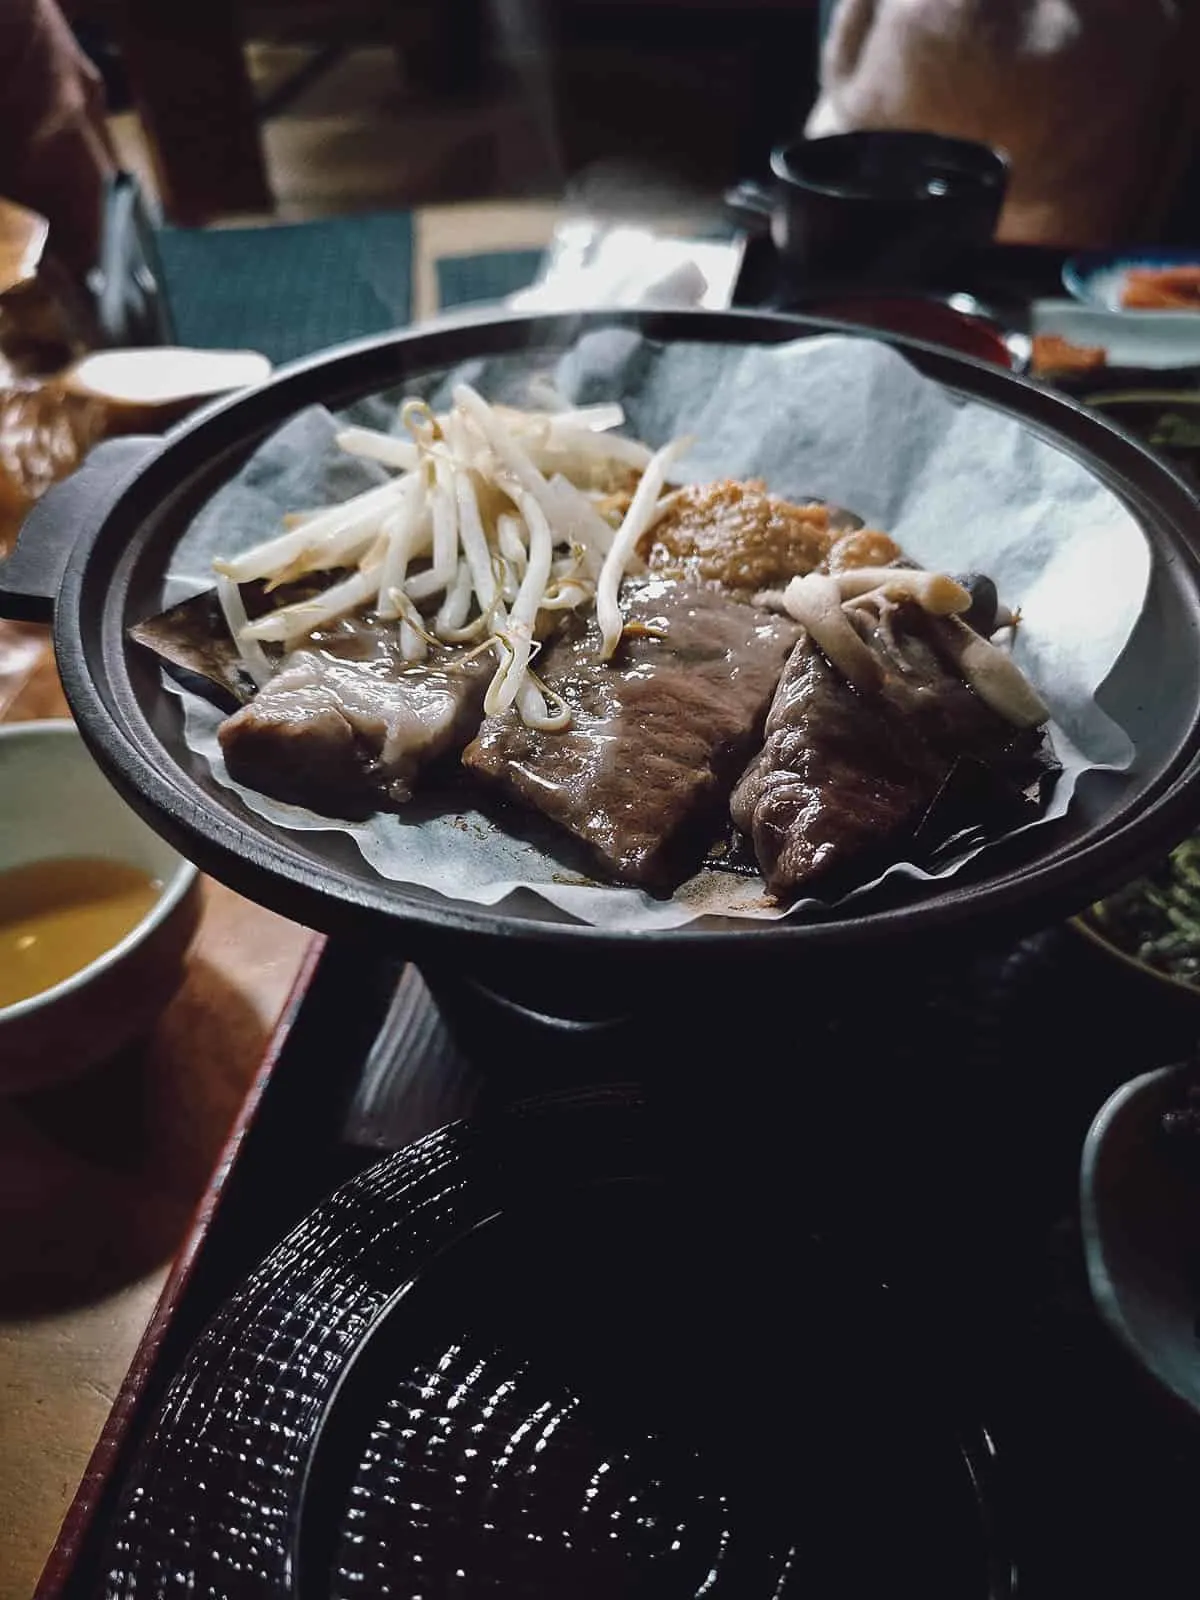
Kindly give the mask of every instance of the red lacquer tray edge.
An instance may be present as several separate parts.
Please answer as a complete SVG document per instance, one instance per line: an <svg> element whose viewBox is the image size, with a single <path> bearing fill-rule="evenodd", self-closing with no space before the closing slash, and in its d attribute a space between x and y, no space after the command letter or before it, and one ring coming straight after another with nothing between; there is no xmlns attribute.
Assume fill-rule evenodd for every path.
<svg viewBox="0 0 1200 1600"><path fill-rule="evenodd" d="M133 1417L137 1405L183 1291L187 1285L207 1235L241 1145L255 1117L263 1093L287 1041L301 1003L311 983L327 941L314 935L232 1130L229 1135L137 1349L42 1572L32 1600L60 1600Z"/></svg>

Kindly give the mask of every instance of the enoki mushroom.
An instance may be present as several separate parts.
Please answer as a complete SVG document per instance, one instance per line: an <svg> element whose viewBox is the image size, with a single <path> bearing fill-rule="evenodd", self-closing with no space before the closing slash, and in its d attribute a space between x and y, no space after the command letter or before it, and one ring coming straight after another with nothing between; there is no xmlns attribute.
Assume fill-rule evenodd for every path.
<svg viewBox="0 0 1200 1600"><path fill-rule="evenodd" d="M781 595L760 595L759 602L779 605L803 625L833 666L855 687L867 693L880 689L884 676L878 658L861 637L847 613L856 606L871 606L882 619L902 600L916 601L927 612L935 639L965 681L986 704L1018 728L1038 727L1050 719L1048 708L1008 653L979 635L961 619L972 603L968 590L947 574L907 568L856 568L832 574L813 573L792 580Z"/></svg>

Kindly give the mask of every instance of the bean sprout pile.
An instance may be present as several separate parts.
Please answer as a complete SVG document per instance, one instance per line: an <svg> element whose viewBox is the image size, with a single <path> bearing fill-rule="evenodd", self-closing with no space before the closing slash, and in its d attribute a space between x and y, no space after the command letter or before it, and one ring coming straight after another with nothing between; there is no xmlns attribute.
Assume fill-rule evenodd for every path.
<svg viewBox="0 0 1200 1600"><path fill-rule="evenodd" d="M489 716L514 708L530 728L554 730L570 726L569 707L531 670L548 614L595 605L602 661L611 658L621 638L620 585L626 573L641 567L637 545L670 504L665 476L692 441L679 438L658 451L611 431L625 422L621 406L609 403L550 412L520 412L489 404L468 384L458 384L448 413L436 415L423 400L406 400L398 411L402 435L349 426L336 437L342 451L389 468L395 475L386 482L333 507L292 514L280 534L232 559L216 561L217 593L232 638L249 673L261 687L277 670L264 645L292 649L312 632L362 608L396 625L401 657L416 664L432 651L451 652L451 666L491 653L496 663L483 706ZM267 591L333 571L340 575L319 593L249 619L239 586L261 581Z"/></svg>

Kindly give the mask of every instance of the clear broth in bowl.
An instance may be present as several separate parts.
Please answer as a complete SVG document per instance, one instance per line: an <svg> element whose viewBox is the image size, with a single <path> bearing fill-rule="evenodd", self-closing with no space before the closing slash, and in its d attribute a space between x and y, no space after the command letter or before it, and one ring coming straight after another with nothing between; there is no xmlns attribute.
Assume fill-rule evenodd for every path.
<svg viewBox="0 0 1200 1600"><path fill-rule="evenodd" d="M128 863L101 858L68 857L33 861L0 874L0 1008L15 1004L60 984L120 942L149 911L163 889L160 881Z"/></svg>

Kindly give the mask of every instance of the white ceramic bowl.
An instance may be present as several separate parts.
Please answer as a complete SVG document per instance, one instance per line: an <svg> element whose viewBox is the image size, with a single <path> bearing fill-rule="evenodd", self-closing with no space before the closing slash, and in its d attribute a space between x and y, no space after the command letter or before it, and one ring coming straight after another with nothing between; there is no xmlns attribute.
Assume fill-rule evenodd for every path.
<svg viewBox="0 0 1200 1600"><path fill-rule="evenodd" d="M117 944L61 983L16 1004L0 1007L0 1093L26 1089L70 1077L107 1058L148 1031L181 980L184 957L200 918L198 872L133 813L104 779L72 723L58 720L0 725L0 873L38 860L74 856L102 857L124 862L160 881L163 889L148 912Z"/></svg>

